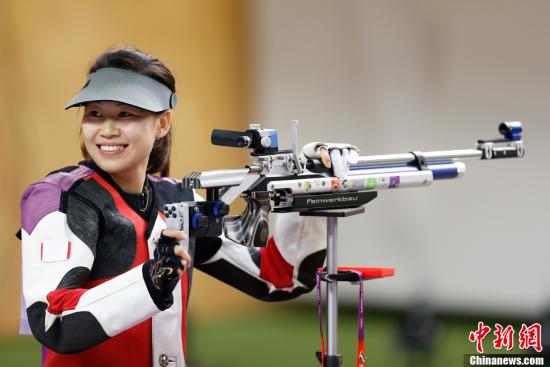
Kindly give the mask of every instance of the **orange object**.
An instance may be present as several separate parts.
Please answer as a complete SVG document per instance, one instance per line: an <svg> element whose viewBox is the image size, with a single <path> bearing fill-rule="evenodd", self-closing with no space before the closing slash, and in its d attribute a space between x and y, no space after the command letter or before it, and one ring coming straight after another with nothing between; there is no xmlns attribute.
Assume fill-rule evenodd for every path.
<svg viewBox="0 0 550 367"><path fill-rule="evenodd" d="M339 271L352 271L361 272L364 281L365 280L374 279L387 277L391 277L395 275L395 268L374 268L352 267L348 267L340 266L336 268Z"/></svg>

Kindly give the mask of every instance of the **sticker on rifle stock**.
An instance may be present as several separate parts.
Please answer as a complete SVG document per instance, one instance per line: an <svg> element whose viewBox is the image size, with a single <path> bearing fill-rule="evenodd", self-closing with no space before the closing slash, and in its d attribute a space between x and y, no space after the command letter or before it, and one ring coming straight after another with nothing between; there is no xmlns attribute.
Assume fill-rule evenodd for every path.
<svg viewBox="0 0 550 367"><path fill-rule="evenodd" d="M377 185L377 179L373 177L371 177L366 180L365 181L365 189L371 190L372 189L376 189Z"/></svg>
<svg viewBox="0 0 550 367"><path fill-rule="evenodd" d="M389 184L389 180L388 177L380 177L376 180L378 181L377 187L380 188L388 188Z"/></svg>
<svg viewBox="0 0 550 367"><path fill-rule="evenodd" d="M334 191L339 191L340 187L340 182L338 178L332 178L331 181L331 192Z"/></svg>
<svg viewBox="0 0 550 367"><path fill-rule="evenodd" d="M351 184L349 180L347 179L343 179L341 182L341 187L342 189L346 189L350 188Z"/></svg>
<svg viewBox="0 0 550 367"><path fill-rule="evenodd" d="M395 188L399 187L400 183L400 176L390 176L389 188Z"/></svg>

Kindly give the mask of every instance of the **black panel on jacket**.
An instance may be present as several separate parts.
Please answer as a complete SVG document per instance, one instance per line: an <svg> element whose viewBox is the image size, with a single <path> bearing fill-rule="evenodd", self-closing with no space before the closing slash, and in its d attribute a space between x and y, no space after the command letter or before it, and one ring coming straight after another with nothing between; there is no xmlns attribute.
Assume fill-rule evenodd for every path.
<svg viewBox="0 0 550 367"><path fill-rule="evenodd" d="M85 267L75 267L66 273L56 288L57 289L74 289L83 287L85 283L89 280L90 271Z"/></svg>
<svg viewBox="0 0 550 367"><path fill-rule="evenodd" d="M326 254L326 250L321 250L312 254L311 254L304 258L300 265L297 279L303 284L307 287L311 289L316 286L316 273L317 269L323 266Z"/></svg>
<svg viewBox="0 0 550 367"><path fill-rule="evenodd" d="M180 183L171 182L167 180L158 181L154 179L150 179L149 181L155 192L155 198L157 202L157 206L162 212L162 209L165 204L181 202L186 201L194 201L194 196L193 191L188 189L183 189Z"/></svg>
<svg viewBox="0 0 550 367"><path fill-rule="evenodd" d="M136 198L140 194L132 194L124 192L108 173L102 170L95 162L91 161L81 161L80 164L92 169L94 171L110 185L122 198L125 202L132 210L146 221L150 221L151 214L156 214L152 204L154 201L154 194L153 190L149 190L148 201L149 204L145 210L141 210L141 200ZM147 177L146 179L145 186L150 189Z"/></svg>
<svg viewBox="0 0 550 367"><path fill-rule="evenodd" d="M196 265L196 268L203 271L219 280L236 288L251 296L264 301L280 301L292 299L311 290L299 287L294 289L290 292L279 290L269 293L269 289L266 283L254 277L242 270L237 268L225 260L221 259L212 263L199 265Z"/></svg>
<svg viewBox="0 0 550 367"><path fill-rule="evenodd" d="M43 302L36 302L27 308L27 313L30 327L33 334L38 341L55 352L67 354L71 354L78 353L86 349L94 346L110 338L92 314L88 312L80 312L64 316L62 323L58 317L46 333L44 329L47 305Z"/></svg>
<svg viewBox="0 0 550 367"><path fill-rule="evenodd" d="M208 238L197 238L195 244L195 252L193 260L194 264L200 264L208 260L220 249L222 242L221 238L217 237L212 237Z"/></svg>
<svg viewBox="0 0 550 367"><path fill-rule="evenodd" d="M96 280L118 275L128 270L134 260L136 253L136 245L137 241L135 227L131 221L118 212L113 199L107 191L99 184L94 180L88 180L83 182L76 188L75 193L86 198L96 206L102 214L103 220L103 224L97 240L95 259L90 276L90 280Z"/></svg>
<svg viewBox="0 0 550 367"><path fill-rule="evenodd" d="M52 171L45 176L49 176L54 174L60 172L69 173L73 171L78 168L80 167L78 166L68 166Z"/></svg>
<svg viewBox="0 0 550 367"><path fill-rule="evenodd" d="M98 241L99 223L99 217L98 212L88 205L84 203L76 197L70 195L64 195L66 198L66 205L67 223L71 231L88 246L94 255L96 255L96 246Z"/></svg>

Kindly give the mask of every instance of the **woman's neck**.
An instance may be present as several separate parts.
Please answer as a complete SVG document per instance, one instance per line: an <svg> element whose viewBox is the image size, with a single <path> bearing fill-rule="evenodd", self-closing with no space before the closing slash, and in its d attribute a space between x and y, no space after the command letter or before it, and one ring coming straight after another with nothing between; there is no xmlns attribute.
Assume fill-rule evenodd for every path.
<svg viewBox="0 0 550 367"><path fill-rule="evenodd" d="M145 170L139 170L131 173L123 172L113 174L109 174L113 180L124 192L129 193L141 193L143 189L145 181L146 175Z"/></svg>

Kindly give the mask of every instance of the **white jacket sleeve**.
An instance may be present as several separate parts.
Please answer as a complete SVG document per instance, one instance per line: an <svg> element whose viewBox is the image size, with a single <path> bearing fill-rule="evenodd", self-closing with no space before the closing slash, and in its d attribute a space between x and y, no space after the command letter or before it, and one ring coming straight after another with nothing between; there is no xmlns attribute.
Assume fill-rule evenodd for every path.
<svg viewBox="0 0 550 367"><path fill-rule="evenodd" d="M224 237L214 239L198 241L196 247L195 267L236 288L256 298L268 301L288 300L309 291L314 287L316 270L323 265L326 253L326 219L315 217L302 217L297 213L283 213L274 215L275 223L270 223L272 230L266 248L245 247Z"/></svg>
<svg viewBox="0 0 550 367"><path fill-rule="evenodd" d="M30 187L24 194L21 202L22 216L22 261L23 293L29 324L33 334L42 344L55 351L62 353L75 353L95 345L145 320L159 311L148 292L142 273L142 265L138 266L91 289L84 288L94 261L94 250L73 232L68 224L66 213L62 211L60 203L61 190L55 186L47 183L39 183ZM91 223L97 224L97 218L90 218ZM89 228L91 234L99 229Z"/></svg>

